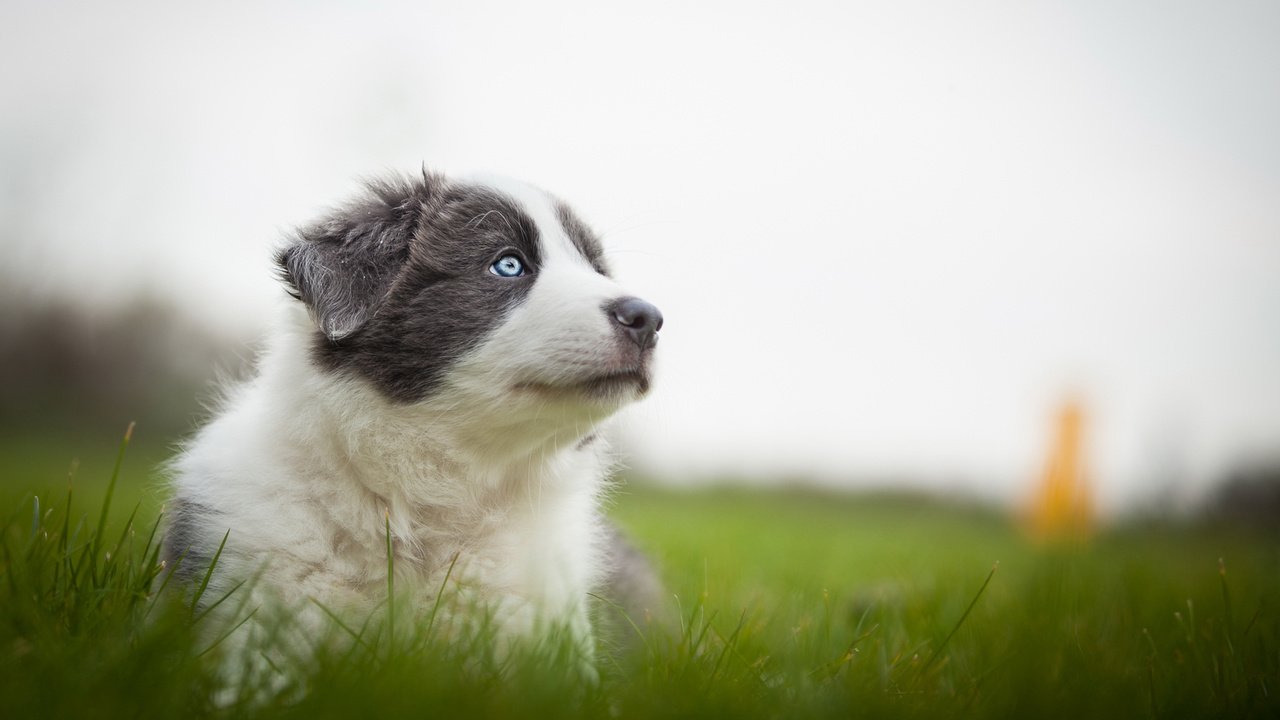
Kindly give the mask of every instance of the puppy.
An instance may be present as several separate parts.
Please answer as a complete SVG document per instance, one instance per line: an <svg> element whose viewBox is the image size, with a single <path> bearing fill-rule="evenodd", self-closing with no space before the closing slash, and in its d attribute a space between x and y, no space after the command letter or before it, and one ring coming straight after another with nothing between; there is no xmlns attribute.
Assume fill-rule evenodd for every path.
<svg viewBox="0 0 1280 720"><path fill-rule="evenodd" d="M645 561L600 519L609 461L599 426L622 407L648 393L662 316L655 306L628 293L612 278L599 239L563 202L543 191L507 179L457 180L424 171L420 176L371 182L363 195L297 234L278 255L279 273L291 297L258 362L256 377L236 389L176 459L165 554L179 578L198 583L226 536L204 599L210 601L252 576L252 603L295 609L316 622L315 604L360 612L386 601L389 535L397 585L426 608L447 579L489 610L503 636L527 637L551 626L566 628L584 649L593 643L588 595L601 589L640 621L657 600L657 581Z"/></svg>

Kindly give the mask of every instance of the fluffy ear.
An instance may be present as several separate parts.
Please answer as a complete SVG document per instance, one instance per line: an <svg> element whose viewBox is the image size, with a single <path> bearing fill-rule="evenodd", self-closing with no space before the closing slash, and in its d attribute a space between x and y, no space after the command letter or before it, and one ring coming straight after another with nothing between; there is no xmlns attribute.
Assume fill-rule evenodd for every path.
<svg viewBox="0 0 1280 720"><path fill-rule="evenodd" d="M330 340L337 341L353 333L374 315L408 257L410 246L432 179L424 175L423 181L392 180L369 183L364 197L336 211L320 222L298 232L293 242L276 256L282 279L292 295L305 303L318 327Z"/></svg>

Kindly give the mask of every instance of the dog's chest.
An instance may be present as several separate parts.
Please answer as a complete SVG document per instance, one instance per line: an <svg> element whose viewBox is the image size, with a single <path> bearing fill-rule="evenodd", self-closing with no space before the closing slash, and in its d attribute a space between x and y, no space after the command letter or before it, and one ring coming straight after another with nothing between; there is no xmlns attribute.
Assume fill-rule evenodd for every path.
<svg viewBox="0 0 1280 720"><path fill-rule="evenodd" d="M455 585L491 598L524 597L543 610L556 612L584 602L596 579L595 554L598 523L593 492L541 497L536 493L486 503L466 511L456 508L420 511L405 536L393 540L394 553L407 565L404 569L429 589L438 589L447 574Z"/></svg>

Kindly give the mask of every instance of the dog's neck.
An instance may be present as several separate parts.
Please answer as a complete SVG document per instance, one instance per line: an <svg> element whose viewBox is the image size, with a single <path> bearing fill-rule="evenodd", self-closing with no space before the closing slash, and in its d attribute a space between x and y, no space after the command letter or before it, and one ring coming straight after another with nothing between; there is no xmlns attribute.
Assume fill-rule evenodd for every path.
<svg viewBox="0 0 1280 720"><path fill-rule="evenodd" d="M594 418L507 414L500 412L477 414L475 392L451 386L425 402L408 405L391 400L362 378L338 375L318 367L309 356L316 335L303 318L294 317L289 332L279 334L263 359L257 387L272 396L269 404L281 418L274 441L289 445L299 459L339 483L355 482L386 503L387 511L410 517L428 513L484 514L513 503L578 504L600 493L607 450L601 441L582 442L595 431Z"/></svg>

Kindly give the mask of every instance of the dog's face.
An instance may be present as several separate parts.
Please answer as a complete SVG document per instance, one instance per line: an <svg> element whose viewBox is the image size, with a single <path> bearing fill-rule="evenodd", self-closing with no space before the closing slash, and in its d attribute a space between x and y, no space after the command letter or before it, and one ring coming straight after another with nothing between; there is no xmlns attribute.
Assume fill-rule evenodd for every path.
<svg viewBox="0 0 1280 720"><path fill-rule="evenodd" d="M648 392L653 352L663 320L656 307L626 293L610 276L598 238L567 206L541 190L509 181L460 182L425 173L422 178L371 183L367 195L302 232L278 257L290 291L307 305L317 329L312 361L325 372L363 377L392 403L409 406L447 399L463 413L504 418L514 423L537 417L589 429L589 424Z"/></svg>

